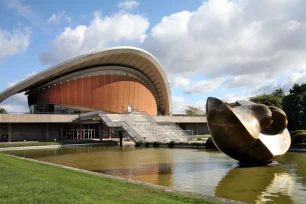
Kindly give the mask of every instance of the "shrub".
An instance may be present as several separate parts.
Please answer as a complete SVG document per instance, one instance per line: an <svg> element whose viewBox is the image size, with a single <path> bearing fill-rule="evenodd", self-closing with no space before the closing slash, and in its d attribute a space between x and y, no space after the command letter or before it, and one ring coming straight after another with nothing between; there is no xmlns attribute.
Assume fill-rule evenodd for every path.
<svg viewBox="0 0 306 204"><path fill-rule="evenodd" d="M149 147L150 143L148 142L146 142L145 145L145 147Z"/></svg>
<svg viewBox="0 0 306 204"><path fill-rule="evenodd" d="M206 148L209 149L217 149L217 148L214 143L212 139L213 138L208 138L205 144Z"/></svg>
<svg viewBox="0 0 306 204"><path fill-rule="evenodd" d="M155 141L154 143L153 141L153 147L159 147L160 143L160 142Z"/></svg>
<svg viewBox="0 0 306 204"><path fill-rule="evenodd" d="M297 132L296 134L292 135L292 144L301 143L306 143L306 132Z"/></svg>
<svg viewBox="0 0 306 204"><path fill-rule="evenodd" d="M306 130L295 130L297 131L292 131L289 133L293 136L298 133L301 133L306 132Z"/></svg>
<svg viewBox="0 0 306 204"><path fill-rule="evenodd" d="M135 147L139 147L144 143L141 142L135 142Z"/></svg>
<svg viewBox="0 0 306 204"><path fill-rule="evenodd" d="M169 149L170 148L173 148L175 144L175 142L174 141L170 141L168 144Z"/></svg>

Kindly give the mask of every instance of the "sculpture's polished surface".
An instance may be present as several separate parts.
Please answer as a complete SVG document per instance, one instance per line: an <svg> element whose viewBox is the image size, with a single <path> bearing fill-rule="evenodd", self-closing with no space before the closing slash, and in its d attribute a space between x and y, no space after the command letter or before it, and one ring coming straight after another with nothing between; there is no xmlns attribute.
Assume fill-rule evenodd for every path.
<svg viewBox="0 0 306 204"><path fill-rule="evenodd" d="M287 118L285 113L281 109L245 101L237 102L239 105L233 108L216 98L209 97L207 100L206 107L208 126L213 140L218 149L233 158L243 163L249 163L262 164L269 163L286 153L288 151L291 142L290 135L287 129Z"/></svg>

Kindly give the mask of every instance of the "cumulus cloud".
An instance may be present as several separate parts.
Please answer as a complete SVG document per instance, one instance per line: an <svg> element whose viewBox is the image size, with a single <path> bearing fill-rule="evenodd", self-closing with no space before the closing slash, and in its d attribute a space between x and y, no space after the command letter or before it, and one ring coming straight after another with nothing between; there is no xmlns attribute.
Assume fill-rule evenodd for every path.
<svg viewBox="0 0 306 204"><path fill-rule="evenodd" d="M149 24L148 20L141 15L128 13L134 8L138 6L138 2L130 1L124 1L118 4L120 11L113 15L105 16L95 13L93 20L87 25L79 25L75 27L67 27L52 41L50 50L46 50L40 54L39 59L45 64L52 64L92 51L115 45L137 45L149 51L160 61L170 79L171 88L184 88L184 94L202 94L220 90L231 91L224 98L231 102L231 100L246 99L257 94L270 93L276 88L282 88L286 91L295 83L303 82L306 75L306 13L304 9L306 5L306 1L300 0L285 1L247 0L207 0L194 11L182 11L164 16L159 23L153 26L151 30L147 31ZM174 110L181 110L186 101L183 97L173 97L173 104ZM196 77L197 81L190 81ZM236 94L232 90L239 90Z"/></svg>
<svg viewBox="0 0 306 204"><path fill-rule="evenodd" d="M52 41L52 50L42 52L39 57L43 64L50 64L50 62L54 63L72 58L85 53L105 48L113 44L122 44L130 42L140 42L149 26L149 23L147 19L140 15L136 15L127 13L117 13L111 16L106 16L102 17L99 13L95 13L94 18L89 25L79 25L75 28L67 27Z"/></svg>
<svg viewBox="0 0 306 204"><path fill-rule="evenodd" d="M198 108L199 108L205 112L205 110L206 102L202 101L197 101L193 104L188 102L183 98L185 97L176 96L172 96L172 113L179 114L185 114L185 110L189 105L194 106Z"/></svg>
<svg viewBox="0 0 306 204"><path fill-rule="evenodd" d="M0 56L0 60L8 56L20 53L26 51L29 45L30 41L31 32L29 28L25 28L24 30L14 30L10 32L6 30L4 30L0 28L0 51L1 49Z"/></svg>
<svg viewBox="0 0 306 204"><path fill-rule="evenodd" d="M184 98L185 97L173 96L172 97L172 112L175 113L185 113L185 109L187 104Z"/></svg>
<svg viewBox="0 0 306 204"><path fill-rule="evenodd" d="M21 92L10 97L0 103L0 107L4 108L9 112L23 112L29 112L28 102L27 97L25 94L25 92ZM7 88L11 87L24 80L38 73L34 71L30 72L32 73L27 73L23 79L21 79L11 82L7 83Z"/></svg>
<svg viewBox="0 0 306 204"><path fill-rule="evenodd" d="M13 113L20 113L29 112L28 101L27 102L27 97L25 94L25 92L23 92L14 95L8 98L1 103L0 102L0 107L1 107L7 110L8 112Z"/></svg>
<svg viewBox="0 0 306 204"><path fill-rule="evenodd" d="M187 87L184 91L185 94L191 94L208 93L214 91L217 89L225 82L226 78L222 77L218 77L210 80L202 80L192 84L191 86Z"/></svg>
<svg viewBox="0 0 306 204"><path fill-rule="evenodd" d="M8 0L4 1L6 2L6 8L9 9L13 10L19 15L24 17L28 16L32 13L31 8L31 6L29 5L25 5L19 0Z"/></svg>
<svg viewBox="0 0 306 204"><path fill-rule="evenodd" d="M190 80L187 78L185 78L181 76L178 76L176 77L171 81L170 82L171 87L174 88L186 87L187 86L190 84Z"/></svg>
<svg viewBox="0 0 306 204"><path fill-rule="evenodd" d="M207 0L196 11L184 11L169 15L162 18L161 22L154 26L151 33L146 39L143 46L157 57L168 73L173 74L178 73L193 76L202 76L209 79L222 76L228 77L228 88L246 87L249 81L251 87L259 82L268 82L272 80L289 69L294 72L298 70L305 65L306 51L306 29L305 25L306 19L306 14L303 10L306 6L306 1L299 0L289 1L269 1L261 0L257 1L247 0L229 1L231 0Z"/></svg>
<svg viewBox="0 0 306 204"><path fill-rule="evenodd" d="M66 11L62 11L57 14L53 14L48 18L47 23L50 24L59 24L63 21L65 21L69 23L72 21L70 17L64 12Z"/></svg>
<svg viewBox="0 0 306 204"><path fill-rule="evenodd" d="M13 86L26 79L30 77L35 75L36 74L38 73L34 71L30 72L32 73L27 73L23 79L18 79L14 81L10 82L7 83L7 86L8 88Z"/></svg>
<svg viewBox="0 0 306 204"><path fill-rule="evenodd" d="M124 1L123 1L118 4L118 8L125 10L132 10L138 7L139 5L139 3L137 1L133 0L126 0Z"/></svg>

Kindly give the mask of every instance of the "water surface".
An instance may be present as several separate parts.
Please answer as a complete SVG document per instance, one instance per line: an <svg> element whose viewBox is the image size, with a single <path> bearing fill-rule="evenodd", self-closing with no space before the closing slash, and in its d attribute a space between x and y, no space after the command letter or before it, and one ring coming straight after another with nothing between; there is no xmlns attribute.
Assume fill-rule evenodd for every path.
<svg viewBox="0 0 306 204"><path fill-rule="evenodd" d="M189 149L152 148L116 147L65 147L58 149L34 150L14 151L8 152L11 154L53 163L121 177L166 186L176 189L183 190L221 197L252 203L305 203L306 193L306 154L296 153L288 153L278 160L279 164L275 166L253 167L249 167L241 168L236 161L217 151L213 151Z"/></svg>

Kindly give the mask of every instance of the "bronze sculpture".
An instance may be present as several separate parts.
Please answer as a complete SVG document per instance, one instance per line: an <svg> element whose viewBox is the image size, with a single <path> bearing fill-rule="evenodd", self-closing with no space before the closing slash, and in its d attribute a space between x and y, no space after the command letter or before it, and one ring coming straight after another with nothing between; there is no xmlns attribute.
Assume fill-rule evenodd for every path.
<svg viewBox="0 0 306 204"><path fill-rule="evenodd" d="M217 98L209 97L206 104L206 109L208 125L212 139L219 150L242 163L257 164L267 164L280 157L288 151L291 142L290 135L287 129L287 118L285 113L279 108L254 103L246 101L238 102L238 106L232 108Z"/></svg>

